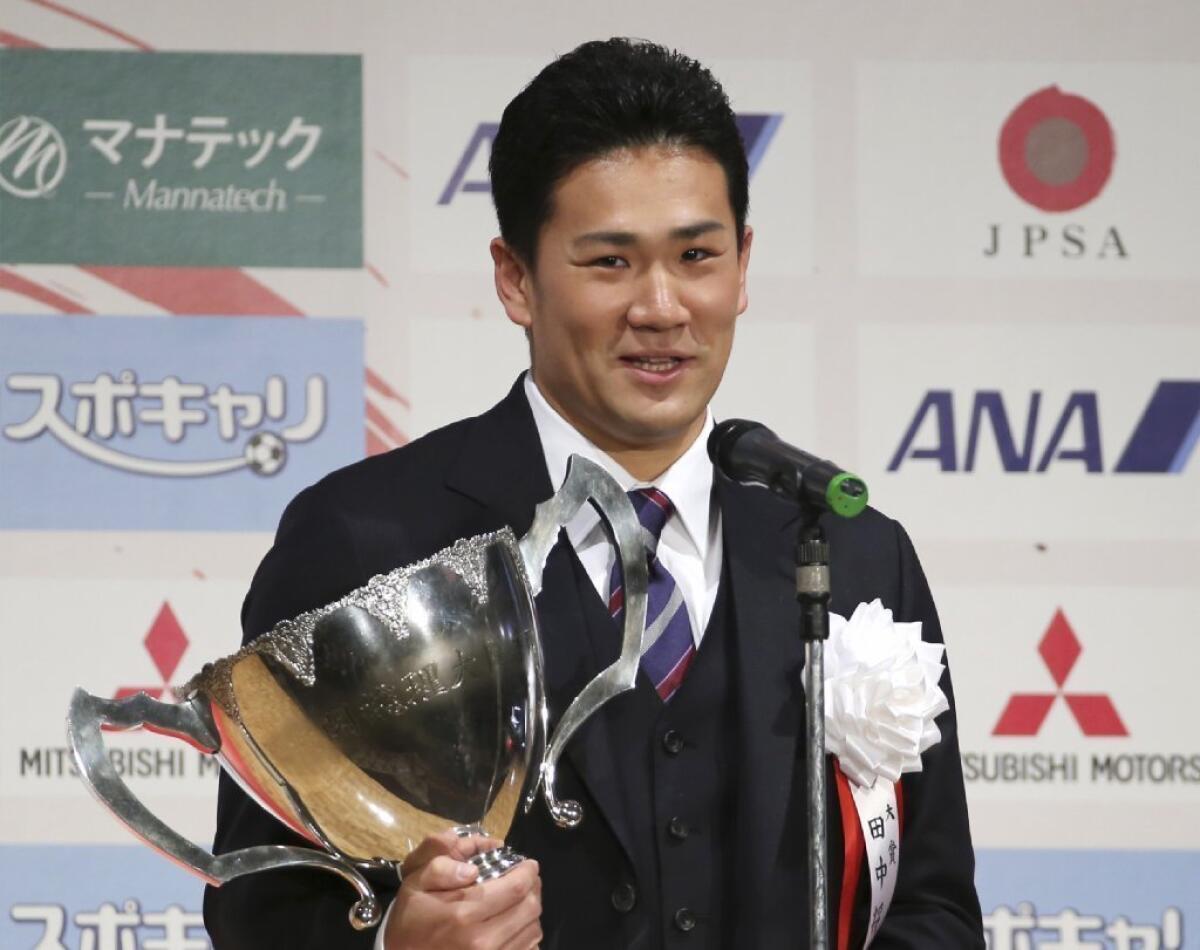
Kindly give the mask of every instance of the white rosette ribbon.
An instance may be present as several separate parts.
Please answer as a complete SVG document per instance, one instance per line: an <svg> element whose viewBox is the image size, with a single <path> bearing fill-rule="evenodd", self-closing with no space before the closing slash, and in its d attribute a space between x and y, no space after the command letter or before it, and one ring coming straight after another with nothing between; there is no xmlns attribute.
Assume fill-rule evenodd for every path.
<svg viewBox="0 0 1200 950"><path fill-rule="evenodd" d="M950 707L939 682L944 669L944 645L923 642L920 622L897 623L879 599L859 604L850 618L829 614L830 634L824 653L826 750L836 756L848 784L860 824L869 872L871 910L864 948L871 943L882 924L895 890L901 839L896 784L903 773L922 770L921 754L942 738L934 719Z"/></svg>
<svg viewBox="0 0 1200 950"><path fill-rule="evenodd" d="M858 787L871 788L878 777L894 784L903 773L922 770L921 754L942 738L934 719L949 708L948 700L938 684L945 667L943 663L944 645L923 642L920 622L898 623L879 599L859 604L849 619L830 613L830 635L825 648L825 717L827 750L838 758L841 769Z"/></svg>

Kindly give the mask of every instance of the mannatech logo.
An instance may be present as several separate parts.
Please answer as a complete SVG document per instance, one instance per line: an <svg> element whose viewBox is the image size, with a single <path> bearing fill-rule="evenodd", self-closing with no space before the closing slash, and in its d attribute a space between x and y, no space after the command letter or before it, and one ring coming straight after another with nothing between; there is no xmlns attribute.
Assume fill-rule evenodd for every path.
<svg viewBox="0 0 1200 950"><path fill-rule="evenodd" d="M1084 649L1064 613L1058 609L1038 646L1038 651L1057 688L1053 693L1018 693L1011 696L992 732L996 736L1034 736L1038 734L1055 702L1062 697L1084 735L1091 737L1128 736L1128 731L1108 694L1067 692L1064 685Z"/></svg>
<svg viewBox="0 0 1200 950"><path fill-rule="evenodd" d="M18 198L40 198L50 196L64 175L67 167L67 149L62 137L52 125L37 116L21 115L0 124L0 189Z"/></svg>
<svg viewBox="0 0 1200 950"><path fill-rule="evenodd" d="M0 221L0 263L228 267L360 267L362 246L361 59L347 55L136 52L0 48Z"/></svg>

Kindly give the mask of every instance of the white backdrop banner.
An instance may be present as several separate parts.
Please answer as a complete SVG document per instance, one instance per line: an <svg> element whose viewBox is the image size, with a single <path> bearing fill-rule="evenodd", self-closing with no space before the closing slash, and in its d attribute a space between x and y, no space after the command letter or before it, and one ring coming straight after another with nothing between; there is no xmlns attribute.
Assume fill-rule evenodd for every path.
<svg viewBox="0 0 1200 950"><path fill-rule="evenodd" d="M0 14L0 648L0 944L6 947L204 948L199 884L132 843L71 774L62 723L70 690L163 692L239 644L238 606L286 499L333 466L399 446L443 423L487 409L527 364L526 342L495 301L487 244L496 231L485 169L502 106L549 59L587 39L619 34L650 37L701 58L726 85L750 152L753 245L747 310L715 411L763 420L785 438L863 474L877 506L910 529L940 606L956 693L981 895L992 949L1193 947L1200 922L1200 752L1191 697L1200 640L1195 602L1200 593L1200 334L1197 329L1200 192L1200 10L1194 4L923 4L919 8L774 0L686 7L623 0L597 8L537 2L498 12L494 5L260 0L184 7L145 0L24 0ZM154 736L110 736L115 758L154 809L197 841L211 840L216 782L212 763ZM174 478L166 470L234 459L231 470Z"/></svg>

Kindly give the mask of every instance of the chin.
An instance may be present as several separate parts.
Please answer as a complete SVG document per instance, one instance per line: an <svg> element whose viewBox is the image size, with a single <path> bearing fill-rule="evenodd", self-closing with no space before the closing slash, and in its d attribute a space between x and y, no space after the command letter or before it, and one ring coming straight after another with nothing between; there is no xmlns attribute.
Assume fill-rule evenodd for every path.
<svg viewBox="0 0 1200 950"><path fill-rule="evenodd" d="M702 418L704 414L704 407L689 412L673 407L668 409L660 404L647 406L642 405L620 414L623 429L633 441L646 445L651 445L679 437L696 423L697 418Z"/></svg>

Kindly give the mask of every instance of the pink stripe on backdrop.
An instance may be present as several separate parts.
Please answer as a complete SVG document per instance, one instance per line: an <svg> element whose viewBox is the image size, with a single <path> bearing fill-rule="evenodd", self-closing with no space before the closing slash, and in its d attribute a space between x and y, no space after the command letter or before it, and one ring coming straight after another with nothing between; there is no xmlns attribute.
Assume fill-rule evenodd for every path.
<svg viewBox="0 0 1200 950"><path fill-rule="evenodd" d="M368 457L381 454L388 452L397 447L397 446L390 444L378 435L371 425L368 423L365 429L366 435L366 449Z"/></svg>
<svg viewBox="0 0 1200 950"><path fill-rule="evenodd" d="M374 155L398 175L405 180L409 179L409 174L400 165L390 158L379 149L374 149Z"/></svg>
<svg viewBox="0 0 1200 950"><path fill-rule="evenodd" d="M385 436L393 441L395 446L404 445L409 441L406 435L402 432L384 415L382 411L368 400L366 404L366 418L373 425Z"/></svg>
<svg viewBox="0 0 1200 950"><path fill-rule="evenodd" d="M232 268L147 267L142 266L90 266L83 269L128 293L161 307L165 312L183 315L225 315L304 316L298 308L247 274Z"/></svg>
<svg viewBox="0 0 1200 950"><path fill-rule="evenodd" d="M38 48L42 48L42 45L32 40L25 38L4 30L0 28L0 45L11 47Z"/></svg>
<svg viewBox="0 0 1200 950"><path fill-rule="evenodd" d="M146 51L151 51L153 47L141 40L103 22L58 3L53 0L28 0L28 2L41 6L83 23L137 48Z"/></svg>
<svg viewBox="0 0 1200 950"><path fill-rule="evenodd" d="M8 290L37 301L66 314L92 314L90 310L71 299L34 282L12 271L0 269L0 289Z"/></svg>
<svg viewBox="0 0 1200 950"><path fill-rule="evenodd" d="M368 387L375 390L385 397L392 399L400 403L406 408L411 408L410 402L401 394L393 388L377 373L368 367L366 370L366 379Z"/></svg>

